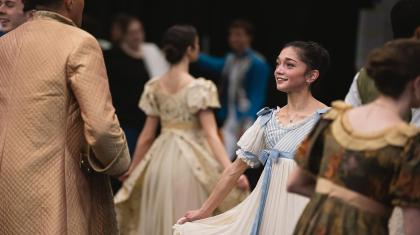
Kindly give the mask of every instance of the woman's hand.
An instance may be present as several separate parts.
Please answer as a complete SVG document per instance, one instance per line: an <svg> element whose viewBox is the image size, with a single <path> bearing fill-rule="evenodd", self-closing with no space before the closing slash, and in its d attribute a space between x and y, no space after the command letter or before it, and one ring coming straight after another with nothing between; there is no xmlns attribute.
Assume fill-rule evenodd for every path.
<svg viewBox="0 0 420 235"><path fill-rule="evenodd" d="M197 220L206 218L210 216L211 214L212 213L207 213L200 209L196 210L193 210L186 212L184 216L177 221L177 224L183 224L187 222L191 222Z"/></svg>
<svg viewBox="0 0 420 235"><path fill-rule="evenodd" d="M132 172L132 168L130 167L124 174L119 177L118 178L119 181L123 182L130 176Z"/></svg>
<svg viewBox="0 0 420 235"><path fill-rule="evenodd" d="M237 182L237 187L244 191L248 191L250 189L249 182L246 176L242 174L239 178Z"/></svg>

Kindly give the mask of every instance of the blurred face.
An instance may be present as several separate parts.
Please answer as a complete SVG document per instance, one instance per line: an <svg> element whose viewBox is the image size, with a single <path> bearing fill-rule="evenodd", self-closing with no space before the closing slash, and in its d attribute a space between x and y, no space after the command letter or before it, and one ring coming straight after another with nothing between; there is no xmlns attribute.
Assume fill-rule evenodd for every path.
<svg viewBox="0 0 420 235"><path fill-rule="evenodd" d="M122 36L122 33L121 28L118 23L114 23L111 25L110 34L110 39L113 43L117 43L121 40Z"/></svg>
<svg viewBox="0 0 420 235"><path fill-rule="evenodd" d="M307 74L308 67L304 62L300 60L299 56L297 53L299 49L292 47L287 47L282 50L279 55L277 59L277 63L274 75L276 82L277 90L282 91L287 93L291 92L305 88L309 88L309 84Z"/></svg>
<svg viewBox="0 0 420 235"><path fill-rule="evenodd" d="M144 40L144 33L142 24L139 21L135 20L128 25L127 31L123 37L122 39L124 43L128 45L130 48L137 49Z"/></svg>
<svg viewBox="0 0 420 235"><path fill-rule="evenodd" d="M251 38L246 32L243 28L232 28L229 30L228 43L232 50L238 53L242 52L250 47L251 43Z"/></svg>
<svg viewBox="0 0 420 235"><path fill-rule="evenodd" d="M25 22L26 22L27 18L23 11L24 6L21 0L0 0L0 21L1 31L6 32L8 32L14 29Z"/></svg>
<svg viewBox="0 0 420 235"><path fill-rule="evenodd" d="M194 46L195 47L190 47L189 52L189 58L190 62L194 62L198 60L200 50L199 39L197 36L195 39Z"/></svg>

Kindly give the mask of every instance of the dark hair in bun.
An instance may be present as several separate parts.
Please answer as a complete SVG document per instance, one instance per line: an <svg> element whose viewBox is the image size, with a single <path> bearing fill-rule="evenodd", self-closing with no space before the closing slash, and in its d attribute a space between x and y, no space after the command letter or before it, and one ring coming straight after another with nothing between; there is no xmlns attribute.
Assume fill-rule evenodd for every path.
<svg viewBox="0 0 420 235"><path fill-rule="evenodd" d="M309 70L319 70L319 78L323 77L326 73L329 68L330 64L330 56L327 50L319 44L315 42L311 41L294 41L286 44L283 48L292 47L299 49L297 53L299 57L299 59L303 62L308 66Z"/></svg>
<svg viewBox="0 0 420 235"><path fill-rule="evenodd" d="M185 25L176 25L169 28L165 33L163 37L162 44L164 53L166 58L170 64L176 64L180 62L185 54L188 47L190 46L194 47L195 40L197 36L197 31L193 26Z"/></svg>
<svg viewBox="0 0 420 235"><path fill-rule="evenodd" d="M420 75L420 41L412 39L400 39L389 42L382 47L375 49L369 54L365 67L368 75L373 78L377 89L383 94L395 98L399 98L403 92L408 83Z"/></svg>

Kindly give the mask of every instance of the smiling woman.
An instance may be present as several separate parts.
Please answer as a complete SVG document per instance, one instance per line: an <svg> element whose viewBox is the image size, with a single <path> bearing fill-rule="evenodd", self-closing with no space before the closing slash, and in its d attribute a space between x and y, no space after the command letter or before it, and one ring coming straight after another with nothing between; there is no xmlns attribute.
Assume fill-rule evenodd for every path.
<svg viewBox="0 0 420 235"><path fill-rule="evenodd" d="M296 41L285 45L278 57L276 69L274 74L278 91L287 93L288 99L287 105L281 108L273 109L266 108L257 113L258 119L244 134L238 142L240 148L237 152L238 158L224 173L210 196L200 209L188 212L178 222L183 224L174 225L175 233L184 235L193 234L207 235L214 234L249 234L253 235L262 234L291 234L300 215L308 200L300 196L287 193L286 184L289 174L295 166L293 159L296 148L309 132L319 118L320 114L326 111L327 107L312 96L310 87L320 76L324 74L329 64L329 53L317 43ZM255 167L261 164L265 165L263 173L255 189L247 199L234 208L220 215L211 218L203 219L209 216L231 189L238 178L247 167Z"/></svg>

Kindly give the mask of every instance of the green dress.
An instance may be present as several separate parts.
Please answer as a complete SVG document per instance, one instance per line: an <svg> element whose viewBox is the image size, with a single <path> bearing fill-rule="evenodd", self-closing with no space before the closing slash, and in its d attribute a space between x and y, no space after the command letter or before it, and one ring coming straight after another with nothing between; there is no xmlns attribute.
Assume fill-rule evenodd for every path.
<svg viewBox="0 0 420 235"><path fill-rule="evenodd" d="M420 138L419 129L409 124L398 125L376 133L365 134L354 132L348 122L345 113L351 107L341 102L334 102L331 109L317 124L307 138L303 141L296 154L295 159L300 168L310 175L327 179L335 184L374 200L390 208L395 206L406 207L420 207ZM325 194L315 193L300 218L294 232L295 235L324 235L328 234L341 235L365 235L388 234L388 224L389 216L382 216L368 212L350 204L339 198L329 196Z"/></svg>

